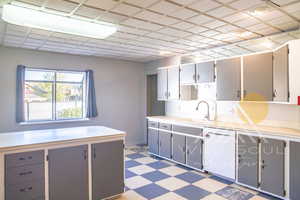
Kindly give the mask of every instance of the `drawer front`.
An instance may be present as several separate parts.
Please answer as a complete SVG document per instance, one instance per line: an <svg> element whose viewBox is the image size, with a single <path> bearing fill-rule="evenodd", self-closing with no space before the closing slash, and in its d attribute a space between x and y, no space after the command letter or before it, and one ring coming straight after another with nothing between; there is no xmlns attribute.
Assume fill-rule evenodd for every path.
<svg viewBox="0 0 300 200"><path fill-rule="evenodd" d="M6 169L6 178L5 176L6 181L5 182L7 186L9 185L27 182L29 181L41 179L44 179L44 173L45 175L44 169L44 165L42 164L38 165L33 165L23 166L19 167L11 168Z"/></svg>
<svg viewBox="0 0 300 200"><path fill-rule="evenodd" d="M6 168L22 166L36 164L40 164L44 163L44 151L34 151L32 152L28 152L20 153L5 155L5 160Z"/></svg>
<svg viewBox="0 0 300 200"><path fill-rule="evenodd" d="M162 129L171 131L172 127L172 125L171 124L163 123L159 123L159 128Z"/></svg>
<svg viewBox="0 0 300 200"><path fill-rule="evenodd" d="M13 185L6 187L6 191L5 200L33 200L38 199L36 200L44 199L45 193L45 185L44 181L34 181L36 182L17 184L18 185Z"/></svg>
<svg viewBox="0 0 300 200"><path fill-rule="evenodd" d="M202 128L188 127L183 126L173 125L173 131L183 133L194 135L199 136L203 136L203 130Z"/></svg>
<svg viewBox="0 0 300 200"><path fill-rule="evenodd" d="M158 128L159 123L154 121L148 121L148 127Z"/></svg>

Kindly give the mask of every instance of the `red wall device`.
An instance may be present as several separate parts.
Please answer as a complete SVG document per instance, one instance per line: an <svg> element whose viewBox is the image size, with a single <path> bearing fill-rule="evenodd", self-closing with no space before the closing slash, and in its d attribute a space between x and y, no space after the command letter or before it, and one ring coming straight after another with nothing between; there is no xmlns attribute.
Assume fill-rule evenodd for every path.
<svg viewBox="0 0 300 200"><path fill-rule="evenodd" d="M298 96L298 104L300 107L300 96Z"/></svg>

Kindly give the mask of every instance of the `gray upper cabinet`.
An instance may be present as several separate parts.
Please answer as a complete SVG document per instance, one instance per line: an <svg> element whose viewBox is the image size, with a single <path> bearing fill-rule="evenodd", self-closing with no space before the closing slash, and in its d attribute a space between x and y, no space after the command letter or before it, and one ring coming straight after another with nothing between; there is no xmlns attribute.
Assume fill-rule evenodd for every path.
<svg viewBox="0 0 300 200"><path fill-rule="evenodd" d="M196 83L196 65L194 64L185 64L187 65L183 65L181 66L180 77L180 84L192 84Z"/></svg>
<svg viewBox="0 0 300 200"><path fill-rule="evenodd" d="M216 62L217 84L217 100L222 101L239 101L241 98L241 59L239 58L234 58L230 59L220 60Z"/></svg>
<svg viewBox="0 0 300 200"><path fill-rule="evenodd" d="M157 82L158 80L157 87L158 87L157 90L157 96L158 100L167 100L168 96L168 70L166 69L162 69L158 70L158 77Z"/></svg>
<svg viewBox="0 0 300 200"><path fill-rule="evenodd" d="M212 61L208 62L200 63L196 64L196 77L197 83L203 83L214 82L215 80L215 66L214 61Z"/></svg>
<svg viewBox="0 0 300 200"><path fill-rule="evenodd" d="M180 73L179 67L168 68L168 99L170 100L174 100L179 99L179 71Z"/></svg>
<svg viewBox="0 0 300 200"><path fill-rule="evenodd" d="M238 182L244 184L257 188L259 183L258 178L258 162L259 158L258 154L259 146L259 139L260 138L246 135L238 135Z"/></svg>
<svg viewBox="0 0 300 200"><path fill-rule="evenodd" d="M299 188L300 182L300 175L299 171L300 167L300 158L299 154L300 150L300 143L298 142L290 142L290 199L292 200L296 200L300 199L300 192Z"/></svg>
<svg viewBox="0 0 300 200"><path fill-rule="evenodd" d="M244 98L247 97L247 94L256 94L253 98L247 98L244 100L251 101L273 101L273 53L265 53L263 54L257 54L243 57L243 68L244 90Z"/></svg>
<svg viewBox="0 0 300 200"><path fill-rule="evenodd" d="M274 55L273 62L273 85L274 89L273 94L273 101L280 102L288 102L289 100L289 81L288 76L289 78L288 72L289 74L288 65L288 45L287 45L283 47L275 51L274 50L273 57Z"/></svg>
<svg viewBox="0 0 300 200"><path fill-rule="evenodd" d="M95 200L106 199L106 198L118 195L124 192L124 154L123 141L114 141L110 142L92 144L92 199ZM83 198L80 200L87 199L89 198Z"/></svg>
<svg viewBox="0 0 300 200"><path fill-rule="evenodd" d="M81 145L83 146L70 147L57 149L53 149L49 150L49 190L50 200L65 200L67 199L78 200L89 199L88 168L88 145ZM100 167L100 171L104 171Z"/></svg>
<svg viewBox="0 0 300 200"><path fill-rule="evenodd" d="M285 159L284 154L285 142L280 140L262 138L261 151L261 189L268 192L281 196L284 196L285 192L284 191L284 172L285 174L284 167L284 161Z"/></svg>

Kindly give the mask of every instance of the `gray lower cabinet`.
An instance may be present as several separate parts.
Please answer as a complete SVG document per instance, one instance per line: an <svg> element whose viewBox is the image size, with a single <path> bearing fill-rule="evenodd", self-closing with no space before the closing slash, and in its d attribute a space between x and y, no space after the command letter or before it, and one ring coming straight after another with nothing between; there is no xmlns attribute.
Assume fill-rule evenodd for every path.
<svg viewBox="0 0 300 200"><path fill-rule="evenodd" d="M163 157L171 159L171 133L163 131L159 131L159 155Z"/></svg>
<svg viewBox="0 0 300 200"><path fill-rule="evenodd" d="M203 140L199 138L191 137L186 137L186 152L187 150L186 164L190 166L198 169L202 169L203 167L203 160L202 162L203 154Z"/></svg>
<svg viewBox="0 0 300 200"><path fill-rule="evenodd" d="M280 140L262 138L261 143L261 189L268 192L281 196L284 196L284 176L284 162L285 158L284 154L285 142Z"/></svg>
<svg viewBox="0 0 300 200"><path fill-rule="evenodd" d="M300 175L299 171L300 167L300 154L299 156L300 148L300 143L298 142L290 142L290 199L292 200L296 200L300 199L300 192L299 188L300 182Z"/></svg>
<svg viewBox="0 0 300 200"><path fill-rule="evenodd" d="M49 158L49 190L50 200L64 200L68 199L77 200L84 200L88 199L89 195L88 182L88 145L83 145L81 146L69 147L65 148L53 149L49 150L48 154ZM102 171L101 167L99 171Z"/></svg>
<svg viewBox="0 0 300 200"><path fill-rule="evenodd" d="M114 141L110 142L92 144L92 200L99 200L118 195L124 192L124 152L123 141ZM84 198L80 199L83 200Z"/></svg>
<svg viewBox="0 0 300 200"><path fill-rule="evenodd" d="M174 134L173 133L172 142L173 142L172 147L172 159L180 163L186 164L186 137L182 135Z"/></svg>
<svg viewBox="0 0 300 200"><path fill-rule="evenodd" d="M238 135L238 182L247 185L257 188L259 184L258 177L258 170L259 150L259 139L260 138L246 135Z"/></svg>
<svg viewBox="0 0 300 200"><path fill-rule="evenodd" d="M150 129L148 127L148 142L149 152L154 154L158 154L159 152L159 135L158 130Z"/></svg>

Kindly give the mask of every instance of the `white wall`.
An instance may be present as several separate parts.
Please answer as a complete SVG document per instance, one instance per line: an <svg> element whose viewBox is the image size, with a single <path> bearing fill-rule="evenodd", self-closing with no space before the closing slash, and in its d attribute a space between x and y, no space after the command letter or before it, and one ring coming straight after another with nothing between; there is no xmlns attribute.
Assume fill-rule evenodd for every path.
<svg viewBox="0 0 300 200"><path fill-rule="evenodd" d="M88 125L102 125L122 130L127 132L126 145L140 144L145 142L145 133L144 131L146 111L146 98L145 85L146 81L144 71L144 64L134 62L112 59L62 54L28 50L15 48L0 47L0 93L1 97L0 104L0 132L16 131L21 130L43 129L65 127ZM95 85L99 115L96 119L86 122L48 124L46 125L20 125L15 122L16 80L16 68L18 64L22 64L31 67L59 69L79 70L92 69L94 72Z"/></svg>

